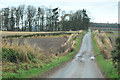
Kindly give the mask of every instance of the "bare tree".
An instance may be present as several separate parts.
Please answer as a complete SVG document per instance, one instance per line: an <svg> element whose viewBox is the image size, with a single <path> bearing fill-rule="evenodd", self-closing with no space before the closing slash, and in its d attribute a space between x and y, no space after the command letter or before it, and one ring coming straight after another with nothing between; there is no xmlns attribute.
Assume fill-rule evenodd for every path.
<svg viewBox="0 0 120 80"><path fill-rule="evenodd" d="M46 9L46 23L47 29L48 31L52 31L52 9L50 8L48 9Z"/></svg>
<svg viewBox="0 0 120 80"><path fill-rule="evenodd" d="M42 7L41 12L41 27L40 28L42 32L44 28L44 18L45 12L44 14L44 9Z"/></svg>
<svg viewBox="0 0 120 80"><path fill-rule="evenodd" d="M5 8L2 9L2 20L1 24L3 27L5 29L14 31L16 27L17 28L19 29L22 28L22 31L26 30L28 27L29 31L33 31L34 28L34 31L50 31L67 30L78 30L82 29L85 30L87 29L89 25L90 19L88 16L87 11L85 9L81 10L77 10L76 12L71 11L67 13L64 11L61 12L61 16L60 13L60 9L58 7L53 9L44 7L39 7L38 6L37 11L35 7L30 5L25 8L25 5L21 5L17 7ZM61 20L58 18L61 17ZM67 20L66 17L69 17Z"/></svg>
<svg viewBox="0 0 120 80"><path fill-rule="evenodd" d="M43 8L38 7L37 16L38 23L40 31L43 31L44 21L44 15L45 13Z"/></svg>
<svg viewBox="0 0 120 80"><path fill-rule="evenodd" d="M14 16L15 12L15 7L12 7L10 13L10 22L9 20L10 27L11 29L9 30L14 31L15 27L15 14Z"/></svg>
<svg viewBox="0 0 120 80"><path fill-rule="evenodd" d="M19 7L19 11L21 22L22 26L22 30L23 32L23 28L24 20L23 22L24 13L25 5L20 5Z"/></svg>
<svg viewBox="0 0 120 80"><path fill-rule="evenodd" d="M20 7L17 7L16 10L15 14L16 18L15 20L16 24L16 27L19 28L20 18Z"/></svg>
<svg viewBox="0 0 120 80"><path fill-rule="evenodd" d="M41 9L42 8L38 7L37 16L37 21L38 25L37 25L39 28L40 31L40 21L41 13Z"/></svg>
<svg viewBox="0 0 120 80"><path fill-rule="evenodd" d="M3 8L3 13L4 21L3 25L5 26L2 26L8 30L9 30L9 17L8 19L9 13L9 8Z"/></svg>
<svg viewBox="0 0 120 80"><path fill-rule="evenodd" d="M35 15L36 11L36 8L30 5L27 7L27 17L28 21L29 31L32 31L32 25L33 19Z"/></svg>

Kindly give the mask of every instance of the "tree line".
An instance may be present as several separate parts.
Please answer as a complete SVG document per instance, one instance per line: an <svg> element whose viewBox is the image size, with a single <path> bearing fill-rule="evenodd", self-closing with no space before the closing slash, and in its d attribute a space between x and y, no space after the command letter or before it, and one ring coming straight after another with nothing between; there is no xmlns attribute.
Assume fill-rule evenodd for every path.
<svg viewBox="0 0 120 80"><path fill-rule="evenodd" d="M2 28L2 30L11 31L63 31L74 30L78 30L82 29L84 30L88 28L90 22L90 18L89 18L87 13L85 9L81 10L77 10L76 12L71 11L70 13L65 13L67 12L63 11L57 7L52 9L51 8L43 7L37 7L37 8L31 5L27 6L23 5L19 5L18 7L12 7L2 8L0 11L0 25ZM68 19L65 18L68 17Z"/></svg>

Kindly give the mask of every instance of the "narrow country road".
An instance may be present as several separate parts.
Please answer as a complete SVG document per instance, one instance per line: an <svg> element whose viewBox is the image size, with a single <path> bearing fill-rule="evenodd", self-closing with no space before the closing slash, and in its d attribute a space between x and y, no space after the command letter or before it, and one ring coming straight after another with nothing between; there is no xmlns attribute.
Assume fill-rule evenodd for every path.
<svg viewBox="0 0 120 80"><path fill-rule="evenodd" d="M90 60L90 57L93 56L94 56L93 51L93 49L91 37L91 31L88 32L88 34L87 32L83 38L83 41L79 52L78 53L71 62L64 67L60 69L59 69L55 72L47 76L47 78L104 78L102 74L95 61L96 60ZM78 57L81 56L83 57Z"/></svg>

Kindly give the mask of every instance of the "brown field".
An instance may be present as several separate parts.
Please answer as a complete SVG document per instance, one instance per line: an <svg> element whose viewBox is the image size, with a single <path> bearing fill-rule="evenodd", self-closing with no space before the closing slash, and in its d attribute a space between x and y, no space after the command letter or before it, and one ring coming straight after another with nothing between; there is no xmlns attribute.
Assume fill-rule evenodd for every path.
<svg viewBox="0 0 120 80"><path fill-rule="evenodd" d="M32 52L36 51L34 52L39 53L39 51L46 53L61 53L65 51L66 50L71 47L72 44L70 40L69 42L69 36L71 35L64 34L60 34L62 35L54 36L42 36L44 37L40 36L34 36L27 38L22 37L21 39L21 37L17 38L3 38L2 41L3 46L1 47L8 47L6 48L12 47L13 49L17 47L18 47L18 50L21 46L22 48L22 51L26 51L24 50L28 48L24 48L22 47L26 46L32 47L30 48L34 50ZM39 34L44 33L42 34L47 33L59 33L63 32L67 33L75 33L77 32L82 33L83 31L81 30L79 31L64 31L48 32L14 32L6 31L2 31L2 36L18 35L24 35L35 34ZM73 34L75 35L71 34L73 35L71 38L71 39L77 35L78 34ZM67 44L65 43L68 42Z"/></svg>
<svg viewBox="0 0 120 80"><path fill-rule="evenodd" d="M37 48L35 49L39 48L43 51L51 53L50 52L52 53L57 52L60 50L61 46L62 45L66 42L68 38L60 37L42 37L40 38L31 38L17 39L7 39L7 44L9 44L11 46L17 46L15 45L20 46L22 46L27 45L33 47L34 49Z"/></svg>
<svg viewBox="0 0 120 80"><path fill-rule="evenodd" d="M24 52L29 51L33 53L51 53L49 54L53 53L57 54L59 53L63 53L67 50L68 50L72 47L74 47L74 45L72 45L74 41L72 39L78 35L79 34L74 34L68 35L70 34L66 35L68 34L60 34L62 35L54 36L50 36L40 37L42 36L37 37L33 36L34 37L24 38L3 38L2 41L3 46L1 47L5 48L3 47L17 49L17 50L19 49L23 51Z"/></svg>
<svg viewBox="0 0 120 80"><path fill-rule="evenodd" d="M75 43L74 40L71 40L77 36L79 35L77 34L59 34L61 35L53 36L55 35L51 36L52 35L48 36L50 35L42 36L35 36L24 38L25 37L13 38L14 37L8 38L2 38L2 47L5 48L9 48L7 49L11 48L20 52L22 51L22 52L26 54L28 51L32 53L33 54L37 53L36 54L36 55L39 54L56 54L54 55L61 53L67 52L74 48ZM41 33L58 33L62 32L69 33L76 33L76 32L78 33L78 31L67 31L51 32L11 32L3 31L2 34L2 36L20 35L25 35ZM83 30L79 31L79 33L80 33L84 32L82 31Z"/></svg>
<svg viewBox="0 0 120 80"><path fill-rule="evenodd" d="M48 62L52 59L49 59L55 56L60 56L65 55L65 54L70 52L70 51L74 50L75 46L75 40L74 42L73 38L78 37L78 34L73 34L66 36L66 35L64 36L62 35L54 37L55 36L51 37L51 36L44 37L34 38L36 37L24 38L3 38L2 41L2 49L8 49L4 51L6 51L10 54L9 55L17 56L16 57L18 63L21 62L21 59L22 58L22 60L26 62L31 63L30 54L31 56L33 55L37 61L37 59L40 59L44 61L42 62ZM10 48L11 49L15 50L15 52L10 52ZM8 59L9 62L9 58L10 57L6 56L9 57L4 59ZM4 62L4 65L6 65L6 62ZM13 59L11 58L10 58L11 60ZM20 59L19 57L21 57ZM6 55L6 52L5 53Z"/></svg>

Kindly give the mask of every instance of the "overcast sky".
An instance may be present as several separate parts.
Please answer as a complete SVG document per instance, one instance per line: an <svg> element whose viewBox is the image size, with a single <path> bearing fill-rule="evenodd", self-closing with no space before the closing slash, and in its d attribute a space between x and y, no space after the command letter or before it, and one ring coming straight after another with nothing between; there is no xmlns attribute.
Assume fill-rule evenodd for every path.
<svg viewBox="0 0 120 80"><path fill-rule="evenodd" d="M106 22L113 23L118 23L118 1L120 1L120 0L0 0L0 9L6 7L16 6L25 4L26 6L28 5L32 5L36 7L40 6L44 6L48 7L51 6L51 8L58 7L63 10L70 11L70 10L74 10L74 11L79 9L83 9L83 8L87 10L88 13L91 18L91 21L95 22L108 23Z"/></svg>

